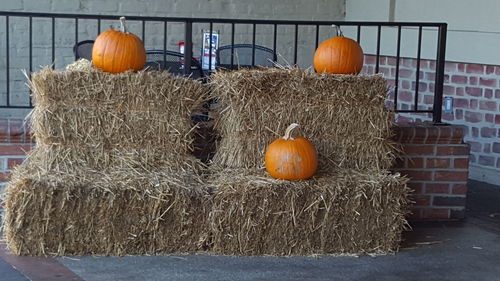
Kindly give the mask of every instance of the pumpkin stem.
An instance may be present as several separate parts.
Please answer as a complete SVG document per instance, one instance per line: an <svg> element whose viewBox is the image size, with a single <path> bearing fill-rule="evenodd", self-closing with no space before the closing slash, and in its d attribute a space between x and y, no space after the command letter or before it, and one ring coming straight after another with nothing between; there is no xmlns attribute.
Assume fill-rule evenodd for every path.
<svg viewBox="0 0 500 281"><path fill-rule="evenodd" d="M120 16L120 20L121 26L120 25L121 32L126 33L127 33L125 23L126 18L122 16L121 18Z"/></svg>
<svg viewBox="0 0 500 281"><path fill-rule="evenodd" d="M342 36L343 38L343 34L339 26L334 24L331 26L336 28L337 37L338 36Z"/></svg>
<svg viewBox="0 0 500 281"><path fill-rule="evenodd" d="M285 140L293 140L293 139L290 135L292 131L293 130L298 127L299 127L299 124L295 123L293 123L289 125L285 132L285 136L282 138Z"/></svg>

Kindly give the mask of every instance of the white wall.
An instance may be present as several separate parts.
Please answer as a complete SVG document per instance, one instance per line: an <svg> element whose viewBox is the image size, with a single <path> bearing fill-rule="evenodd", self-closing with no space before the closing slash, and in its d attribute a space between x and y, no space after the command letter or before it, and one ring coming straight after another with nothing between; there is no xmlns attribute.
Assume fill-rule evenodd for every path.
<svg viewBox="0 0 500 281"><path fill-rule="evenodd" d="M346 21L389 21L389 10L390 0L346 0Z"/></svg>
<svg viewBox="0 0 500 281"><path fill-rule="evenodd" d="M388 21L392 11L395 21L447 22L448 26L447 52L446 57L448 61L467 62L486 64L500 65L500 53L498 49L500 41L500 0L481 0L477 1L463 0L346 0L346 20L367 20ZM407 30L402 33L405 39L402 47L404 51L403 55L415 57L416 51L417 34L416 30ZM423 58L435 59L436 43L434 38L437 32L425 31L423 41L425 47L422 51ZM384 54L395 54L395 47L383 43L382 49ZM395 38L395 30L384 30L388 37ZM367 53L374 53L375 49L371 46L366 46ZM392 10L390 3L394 3ZM374 36L373 31L369 36Z"/></svg>

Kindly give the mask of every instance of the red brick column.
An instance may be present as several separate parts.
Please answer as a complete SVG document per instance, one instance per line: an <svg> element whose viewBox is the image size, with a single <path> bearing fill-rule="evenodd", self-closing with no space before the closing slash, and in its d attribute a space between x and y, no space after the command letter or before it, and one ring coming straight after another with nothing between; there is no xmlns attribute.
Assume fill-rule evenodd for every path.
<svg viewBox="0 0 500 281"><path fill-rule="evenodd" d="M394 171L406 175L410 178L409 186L413 189L412 200L415 202L412 207L410 220L456 220L465 218L465 204L467 187L469 154L469 145L463 142L463 126L437 126L425 123L399 123L395 130L395 138L402 146L403 154L394 168Z"/></svg>
<svg viewBox="0 0 500 281"><path fill-rule="evenodd" d="M22 120L0 119L0 194L2 193L9 179L11 172L15 166L21 163L26 157L26 152L28 152L34 144L34 141L27 130L26 131Z"/></svg>

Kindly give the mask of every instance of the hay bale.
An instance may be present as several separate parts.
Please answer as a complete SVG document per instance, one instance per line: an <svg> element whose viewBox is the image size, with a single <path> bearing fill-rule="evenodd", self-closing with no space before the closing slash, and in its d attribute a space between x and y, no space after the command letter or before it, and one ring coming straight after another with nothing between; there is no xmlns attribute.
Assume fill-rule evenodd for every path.
<svg viewBox="0 0 500 281"><path fill-rule="evenodd" d="M10 183L6 190L7 198L5 209L4 232L9 250L16 254L25 255L110 255L184 253L205 249L204 242L207 236L205 223L209 206L206 199L207 193L200 180L191 174L171 174L158 172L137 174L125 169L107 173L82 170L78 173L45 172L28 165L22 165L16 170Z"/></svg>
<svg viewBox="0 0 500 281"><path fill-rule="evenodd" d="M382 172L376 173L364 173L351 170L340 170L333 174L319 174L308 181L284 181L272 179L261 170L236 169L222 171L214 176L211 182L215 190L209 221L212 234L212 249L215 253L234 255L279 255L358 254L386 254L397 250L401 239L401 234L406 225L405 215L408 202L407 195L409 190L406 186L406 178Z"/></svg>
<svg viewBox="0 0 500 281"><path fill-rule="evenodd" d="M77 71L60 71L44 68L39 72L33 73L30 85L34 93L34 103L38 106L45 106L56 105L60 107L83 107L107 109L119 112L128 111L160 112L174 116L189 117L194 108L204 103L204 96L206 92L201 82L180 76L176 76L164 71L151 71L129 72L117 74L111 74L97 70ZM182 130L187 128L178 128Z"/></svg>
<svg viewBox="0 0 500 281"><path fill-rule="evenodd" d="M32 115L32 130L38 145L28 154L28 161L15 170L6 190L4 232L9 249L14 253L26 255L95 255L156 254L192 252L202 249L207 236L205 223L210 204L205 202L208 192L202 181L203 163L191 155L195 126L191 121L191 112L205 103L206 90L198 81L173 76L165 72L130 72L114 75L91 69L74 71L57 71L45 69L38 73L34 73L30 85L33 90L35 108Z"/></svg>
<svg viewBox="0 0 500 281"><path fill-rule="evenodd" d="M171 75L167 72L148 71L135 73L129 72L114 75L97 70L77 71L57 71L48 68L33 74L30 85L33 90L35 107L32 116L32 131L38 143L48 149L56 148L50 151L53 156L59 150L75 152L62 155L57 159L73 166L82 163L87 163L95 157L112 158L116 151L120 151L124 154L132 154L138 151L146 151L145 155L154 157L143 159L158 159L169 154L182 155L188 162L192 162L191 156L196 125L191 122L191 113L205 103L207 92L199 81ZM175 168L182 159L178 157L163 163ZM106 159L94 159L95 161L106 162ZM102 168L100 165L91 168ZM42 163L47 162L41 159Z"/></svg>
<svg viewBox="0 0 500 281"><path fill-rule="evenodd" d="M373 169L386 169L392 166L395 158L395 146L391 139L392 113L386 110L384 104L387 91L386 81L379 75L366 76L338 75L321 75L298 69L263 68L250 70L245 69L232 72L217 72L212 78L214 96L220 103L217 120L215 126L221 137L217 150L213 159L214 164L219 167L248 168L263 167L265 147L275 139L282 136L287 126L292 123L302 124L301 130L297 133L313 142L318 150L320 166L326 169L336 168Z"/></svg>

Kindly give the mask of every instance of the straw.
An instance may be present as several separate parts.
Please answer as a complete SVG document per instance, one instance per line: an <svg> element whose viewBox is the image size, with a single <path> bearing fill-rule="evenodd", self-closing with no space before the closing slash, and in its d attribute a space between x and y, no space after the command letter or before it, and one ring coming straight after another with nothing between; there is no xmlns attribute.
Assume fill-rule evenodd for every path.
<svg viewBox="0 0 500 281"><path fill-rule="evenodd" d="M301 127L296 134L307 138L314 143L318 151L320 163L319 167L324 169L351 168L362 170L367 169L387 169L393 165L396 150L395 145L391 140L392 113L385 109L384 102L387 91L386 81L380 75L364 76L317 74L298 69L261 68L249 70L244 69L232 72L218 72L211 78L215 90L213 94L219 104L216 116L215 128L221 136L213 162L217 167L247 168L262 167L266 147L275 139L281 137L287 126L292 123L300 123Z"/></svg>
<svg viewBox="0 0 500 281"><path fill-rule="evenodd" d="M263 170L237 169L225 169L214 175L212 183L215 191L212 210L209 218L212 234L212 252L233 255L274 255L278 256L340 254L387 254L398 250L402 232L407 226L405 216L408 203L407 194L409 190L406 186L407 178L382 172L376 173L364 173L351 170L340 170L334 173L321 173L307 181L285 181L272 179Z"/></svg>
<svg viewBox="0 0 500 281"><path fill-rule="evenodd" d="M13 177L6 191L4 229L8 250L19 255L45 256L64 255L115 255L184 253L195 252L204 249L207 235L205 224L209 205L206 201L207 190L198 179L190 174L176 174L157 172L136 174L127 169L104 173L82 170L77 174L41 171L27 165L22 165L13 173Z"/></svg>

